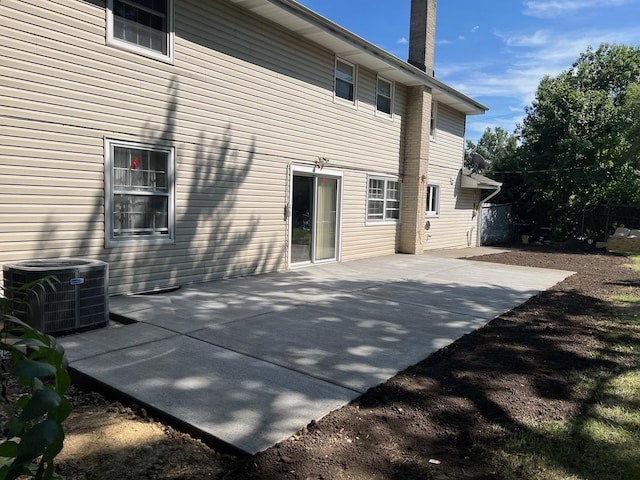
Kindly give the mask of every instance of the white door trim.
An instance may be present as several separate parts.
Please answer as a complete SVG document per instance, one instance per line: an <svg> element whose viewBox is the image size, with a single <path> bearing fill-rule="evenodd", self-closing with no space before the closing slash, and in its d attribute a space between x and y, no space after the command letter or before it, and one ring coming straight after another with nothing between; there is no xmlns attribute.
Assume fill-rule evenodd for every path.
<svg viewBox="0 0 640 480"><path fill-rule="evenodd" d="M326 263L337 262L341 262L342 244L342 236L344 185L344 173L342 170L327 168L322 168L291 164L289 167L289 181L288 204L287 208L288 214L288 220L286 223L288 243L287 262L288 268L296 268L302 266ZM294 176L300 174L313 177L315 181L323 176L338 178L337 200L336 251L335 259L317 261L303 262L293 264L291 257L292 243L291 234L292 226L293 186ZM314 181L314 196L316 195ZM314 200L314 209L316 203Z"/></svg>

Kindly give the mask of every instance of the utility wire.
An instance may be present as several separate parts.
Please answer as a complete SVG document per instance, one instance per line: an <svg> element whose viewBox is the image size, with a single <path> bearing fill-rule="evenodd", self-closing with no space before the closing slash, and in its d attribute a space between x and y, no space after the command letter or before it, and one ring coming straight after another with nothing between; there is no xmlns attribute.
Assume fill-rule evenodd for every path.
<svg viewBox="0 0 640 480"><path fill-rule="evenodd" d="M527 170L523 170L501 171L491 171L490 174L511 174L534 173L543 173L562 172L578 170L589 170L596 169L599 167L591 166L586 166L582 167L571 167L563 169L549 169Z"/></svg>

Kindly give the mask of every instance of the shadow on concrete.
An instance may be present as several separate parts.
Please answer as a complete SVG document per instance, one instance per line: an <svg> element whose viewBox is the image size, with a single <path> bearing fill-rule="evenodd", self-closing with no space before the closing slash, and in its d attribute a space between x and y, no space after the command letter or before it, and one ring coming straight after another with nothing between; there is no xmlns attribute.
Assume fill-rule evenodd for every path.
<svg viewBox="0 0 640 480"><path fill-rule="evenodd" d="M140 321L136 324L70 337L63 342L73 367L136 398L252 454L282 440L313 420L321 417L405 369L535 295L542 287L540 270L530 270L526 276L522 269L461 260L399 255L377 259L204 284L161 295L116 298L113 307L120 314ZM489 283L471 282L471 277L484 278L501 271L503 277ZM547 287L565 277L567 272L556 272L546 279ZM467 277L466 284L454 277Z"/></svg>

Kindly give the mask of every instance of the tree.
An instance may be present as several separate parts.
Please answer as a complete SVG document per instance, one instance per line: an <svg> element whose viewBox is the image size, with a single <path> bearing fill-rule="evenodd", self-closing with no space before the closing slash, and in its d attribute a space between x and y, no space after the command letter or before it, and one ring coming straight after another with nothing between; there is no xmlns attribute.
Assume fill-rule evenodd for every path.
<svg viewBox="0 0 640 480"><path fill-rule="evenodd" d="M466 143L466 150L465 167L472 170L471 156L476 152L488 161L488 171L493 170L496 165L500 165L510 158L514 153L517 147L517 137L513 134L508 133L506 130L499 126L492 129L487 127L476 145L468 139Z"/></svg>
<svg viewBox="0 0 640 480"><path fill-rule="evenodd" d="M630 122L630 126L626 136L629 147L628 153L630 162L635 165L640 164L640 84L636 83L628 86L625 102L625 110Z"/></svg>
<svg viewBox="0 0 640 480"><path fill-rule="evenodd" d="M640 166L637 150L638 142L633 132L638 130L638 92L635 84L640 83L640 48L602 44L596 51L590 48L578 58L571 68L555 77L547 76L541 80L533 104L526 109L526 115L519 132L521 143L516 152L509 160L512 172L520 177L515 182L505 181L505 189L511 189L510 196L517 202L516 209L527 223L555 226L560 235L569 236L573 227L568 219L587 205L614 203L633 203L639 201L640 183L635 172ZM495 174L501 169L493 168Z"/></svg>

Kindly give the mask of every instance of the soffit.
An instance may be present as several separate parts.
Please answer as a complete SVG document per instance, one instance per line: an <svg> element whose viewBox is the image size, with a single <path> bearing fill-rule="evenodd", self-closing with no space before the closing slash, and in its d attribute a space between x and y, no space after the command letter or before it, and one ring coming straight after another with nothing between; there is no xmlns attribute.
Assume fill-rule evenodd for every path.
<svg viewBox="0 0 640 480"><path fill-rule="evenodd" d="M231 2L281 26L333 52L338 56L375 72L386 78L408 86L424 86L431 89L435 101L448 105L452 108L468 115L483 114L488 108L409 64L305 7L293 0L228 0Z"/></svg>

